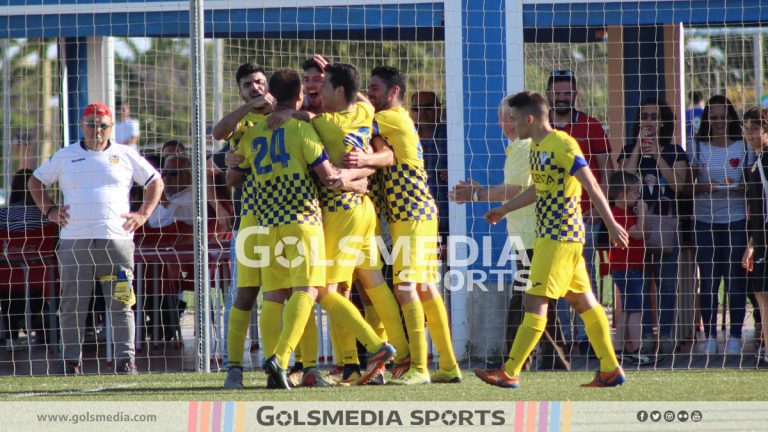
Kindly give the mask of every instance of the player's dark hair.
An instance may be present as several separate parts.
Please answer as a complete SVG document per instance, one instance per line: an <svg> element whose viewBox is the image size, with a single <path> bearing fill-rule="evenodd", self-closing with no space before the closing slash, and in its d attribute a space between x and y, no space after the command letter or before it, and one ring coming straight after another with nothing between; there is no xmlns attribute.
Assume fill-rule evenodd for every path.
<svg viewBox="0 0 768 432"><path fill-rule="evenodd" d="M545 98L541 94L529 91L524 91L516 94L508 100L508 105L510 108L514 108L525 114L533 115L536 119L544 119L547 117L549 110L549 106Z"/></svg>
<svg viewBox="0 0 768 432"><path fill-rule="evenodd" d="M278 103L287 103L294 99L301 94L301 88L302 84L301 77L297 71L291 68L282 68L273 73L269 80L269 86L270 92L275 98Z"/></svg>
<svg viewBox="0 0 768 432"><path fill-rule="evenodd" d="M261 73L266 75L265 69L263 67L256 64L252 62L250 62L240 65L236 72L236 82L239 87L240 81L243 77L250 75L254 73Z"/></svg>
<svg viewBox="0 0 768 432"><path fill-rule="evenodd" d="M334 63L326 65L325 69L325 73L330 75L330 82L333 88L335 89L341 85L344 89L345 100L350 103L355 100L361 84L360 76L356 67L350 64L340 63Z"/></svg>
<svg viewBox="0 0 768 432"><path fill-rule="evenodd" d="M609 176L608 187L608 197L610 201L615 201L620 193L626 194L627 189L632 186L640 186L640 181L639 177L632 173L624 171L618 171Z"/></svg>
<svg viewBox="0 0 768 432"><path fill-rule="evenodd" d="M301 67L304 72L306 72L311 69L315 69L322 74L323 70L320 64L313 58L308 58L302 63Z"/></svg>
<svg viewBox="0 0 768 432"><path fill-rule="evenodd" d="M758 107L753 108L745 112L743 119L745 123L754 123L759 124L763 132L768 132L768 109Z"/></svg>
<svg viewBox="0 0 768 432"><path fill-rule="evenodd" d="M398 100L402 101L406 92L406 80L404 75L398 68L387 66L378 66L372 70L371 77L377 76L386 83L388 91L395 86L399 87L400 91L398 96Z"/></svg>

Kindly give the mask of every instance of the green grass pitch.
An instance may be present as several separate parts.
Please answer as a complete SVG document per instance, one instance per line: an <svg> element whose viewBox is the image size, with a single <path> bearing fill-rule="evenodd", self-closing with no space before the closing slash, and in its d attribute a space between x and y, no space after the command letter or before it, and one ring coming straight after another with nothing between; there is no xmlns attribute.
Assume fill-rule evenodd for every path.
<svg viewBox="0 0 768 432"><path fill-rule="evenodd" d="M245 373L246 390L235 391L221 389L225 375L221 373L144 374L136 376L21 377L0 377L0 400L33 401L51 400L146 401L150 400L171 401L201 400L290 401L479 401L534 400L609 401L768 401L768 372L760 370L735 371L727 370L707 370L703 371L632 371L628 373L629 382L619 388L603 389L581 389L578 384L589 382L594 374L586 372L531 372L523 374L521 389L501 389L487 385L475 378L471 371L464 371L465 381L459 384L438 384L406 387L376 386L318 389L267 390L265 375L259 371Z"/></svg>

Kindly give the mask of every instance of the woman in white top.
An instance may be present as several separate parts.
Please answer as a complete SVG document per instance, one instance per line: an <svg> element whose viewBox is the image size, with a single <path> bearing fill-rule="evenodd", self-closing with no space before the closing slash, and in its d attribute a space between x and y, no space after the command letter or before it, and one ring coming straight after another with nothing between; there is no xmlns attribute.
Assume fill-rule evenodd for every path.
<svg viewBox="0 0 768 432"><path fill-rule="evenodd" d="M742 139L741 123L731 102L724 96L713 96L708 102L703 113L700 128L688 151L691 162L694 198L693 218L695 222L696 261L700 270L700 305L706 339L699 346L700 353L712 354L718 352L717 328L718 292L721 278L725 281L730 317L730 333L724 349L726 354L738 354L741 350L742 327L745 315L746 291L746 274L741 265L741 257L747 243L746 230L746 206L743 169L753 157Z"/></svg>

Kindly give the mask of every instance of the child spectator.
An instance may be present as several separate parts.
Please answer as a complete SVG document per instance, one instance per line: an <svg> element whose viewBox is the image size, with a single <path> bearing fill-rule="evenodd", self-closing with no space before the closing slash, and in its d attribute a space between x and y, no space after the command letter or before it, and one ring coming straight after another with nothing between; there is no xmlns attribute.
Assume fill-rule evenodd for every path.
<svg viewBox="0 0 768 432"><path fill-rule="evenodd" d="M629 245L626 249L611 246L609 257L611 275L620 294L624 312L617 326L617 348L623 352L623 361L640 365L649 363L650 359L640 353L643 297L644 220L647 210L645 202L640 200L640 180L636 175L619 170L609 178L609 199L611 203L611 211L617 223L623 227L629 235Z"/></svg>

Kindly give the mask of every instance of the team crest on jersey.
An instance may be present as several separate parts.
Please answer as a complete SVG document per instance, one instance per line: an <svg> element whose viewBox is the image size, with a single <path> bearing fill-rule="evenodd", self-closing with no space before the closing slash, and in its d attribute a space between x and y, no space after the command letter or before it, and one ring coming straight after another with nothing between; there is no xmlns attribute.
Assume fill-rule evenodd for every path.
<svg viewBox="0 0 768 432"><path fill-rule="evenodd" d="M539 162L541 165L545 165L549 164L550 159L546 151L542 151L539 156Z"/></svg>
<svg viewBox="0 0 768 432"><path fill-rule="evenodd" d="M114 165L117 165L120 161L119 157L117 156L111 156L109 159L110 163Z"/></svg>

